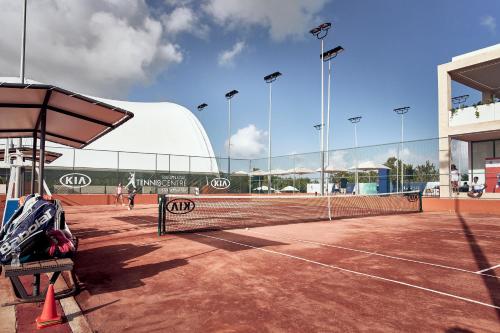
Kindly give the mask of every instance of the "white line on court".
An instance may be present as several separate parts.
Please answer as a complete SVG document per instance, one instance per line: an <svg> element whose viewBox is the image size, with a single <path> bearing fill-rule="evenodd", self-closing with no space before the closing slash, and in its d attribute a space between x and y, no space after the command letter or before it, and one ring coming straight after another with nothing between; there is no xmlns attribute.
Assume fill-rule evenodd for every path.
<svg viewBox="0 0 500 333"><path fill-rule="evenodd" d="M387 282L389 282L410 287L417 289L422 290L441 295L484 306L497 309L500 309L500 307L487 303L482 302L464 297L443 292L436 290L423 287L396 280L391 279L347 269L332 265L327 264L296 256L272 250L261 248L254 246L229 240L223 238L197 233L193 233L196 235L208 238L210 238L238 245L245 247L251 248L265 252L290 258L310 263L324 267L328 268L342 271Z"/></svg>
<svg viewBox="0 0 500 333"><path fill-rule="evenodd" d="M295 241L299 242L328 247L335 248L361 253L383 257L398 260L416 263L426 265L447 269L459 271L472 274L478 274L496 278L498 278L497 276L486 274L482 274L482 272L477 272L450 266L433 263L411 259L389 255L384 254L380 253L350 248L337 245L330 244L313 241L305 240L298 239L280 234L279 236L277 235L268 234L252 230L246 230L246 231L263 235L268 236L276 236Z"/></svg>
<svg viewBox="0 0 500 333"><path fill-rule="evenodd" d="M487 268L476 272L476 274L481 274L486 271L492 270L498 267L500 267L500 264L498 264L498 265Z"/></svg>

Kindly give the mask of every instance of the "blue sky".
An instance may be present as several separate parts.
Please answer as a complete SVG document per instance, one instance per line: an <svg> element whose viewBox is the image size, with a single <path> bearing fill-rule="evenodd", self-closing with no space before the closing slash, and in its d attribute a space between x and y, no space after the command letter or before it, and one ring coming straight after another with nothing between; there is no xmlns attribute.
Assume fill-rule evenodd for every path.
<svg viewBox="0 0 500 333"><path fill-rule="evenodd" d="M62 34L52 43L57 47L65 43L61 49L61 58L54 60L54 66L71 68L96 66L99 71L82 74L78 81L72 82L66 77L48 77L54 81L61 81L84 92L97 93L94 89L120 71L123 76L114 86L121 89L102 93L103 97L117 97L139 101L172 101L185 106L195 113L204 125L217 155L224 155L224 143L227 138L227 102L223 95L234 88L241 92L233 99L232 134L243 128L235 139L242 147L234 149L241 155L266 155L267 144L268 88L262 77L277 70L284 74L273 86L273 155L314 151L319 149L318 133L312 126L320 122L320 43L306 32L321 22L332 21L333 27L325 41L325 50L341 44L346 50L334 60L332 88L332 130L331 147L338 148L353 146L353 127L346 119L359 114L364 118L358 127L359 146L398 141L400 136L399 118L391 111L396 107L411 106L405 122L405 137L409 140L437 137L437 65L451 61L450 57L499 43L500 2L495 0L439 0L404 1L396 0L365 1L315 0L310 1L218 0L194 1L187 0L127 1L107 1L77 1L47 9L63 18L59 28L43 21L35 29L41 34L46 23L53 34ZM4 36L0 40L5 45L0 70L6 74L17 74L17 62L4 59L15 58L18 47L18 38L13 41ZM74 27L63 26L65 15L75 26L79 21L84 28L88 11L94 26L113 24L114 34L105 29L87 37ZM127 37L141 42L133 57L128 55L120 59L106 56L127 48ZM47 75L33 54L31 69L33 79L47 79ZM124 38L110 49L98 49L100 34L109 38ZM91 56L72 60L71 48L80 42ZM0 6L10 7L13 18L17 9L6 0L0 0ZM210 106L200 114L195 107L204 101ZM468 91L457 86L456 94ZM112 14L96 16L97 12Z"/></svg>
<svg viewBox="0 0 500 333"><path fill-rule="evenodd" d="M332 88L332 144L334 148L353 146L353 129L346 119L355 115L362 115L363 119L358 128L359 144L364 145L399 141L399 118L392 112L393 108L407 105L412 108L406 118L406 139L417 139L437 137L437 87L436 66L449 61L453 56L498 43L500 34L498 30L480 23L489 15L496 19L500 10L500 1L405 1L385 1L330 1L318 14L322 19L333 23L333 28L325 41L326 50L340 44L347 50L334 61ZM232 89L240 90L240 94L233 99L232 120L233 132L250 124L267 132L267 115L268 91L263 76L278 69L284 75L273 85L273 154L283 154L318 150L318 133L312 126L320 122L320 81L319 42L306 33L303 38L273 41L266 28L254 27L240 31L212 31L211 37L205 40L190 36L179 41L188 50L185 61L162 75L154 85L136 89L130 96L135 99L169 99L193 109L203 101L210 105L199 117L206 129L216 151L220 153L226 140L227 106L224 93ZM235 57L233 66L220 67L216 58L222 49L229 49L238 41L245 41L245 49Z"/></svg>

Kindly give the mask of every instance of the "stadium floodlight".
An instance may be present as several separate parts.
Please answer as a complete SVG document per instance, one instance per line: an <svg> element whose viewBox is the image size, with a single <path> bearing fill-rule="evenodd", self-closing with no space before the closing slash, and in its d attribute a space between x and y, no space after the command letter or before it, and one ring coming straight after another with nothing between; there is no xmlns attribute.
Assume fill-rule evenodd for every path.
<svg viewBox="0 0 500 333"><path fill-rule="evenodd" d="M467 94L465 95L457 96L452 98L451 100L452 102L455 107L464 107L464 104L469 97L469 95Z"/></svg>
<svg viewBox="0 0 500 333"><path fill-rule="evenodd" d="M323 59L323 61L329 61L334 58L340 53L344 51L344 49L342 46L338 46L334 48L325 52L319 57Z"/></svg>
<svg viewBox="0 0 500 333"><path fill-rule="evenodd" d="M228 101L228 177L230 177L231 171L230 167L231 157L230 152L231 154L231 100L235 95L239 93L237 90L231 90L231 91L225 94L225 96Z"/></svg>
<svg viewBox="0 0 500 333"><path fill-rule="evenodd" d="M237 90L233 90L225 94L226 99L228 99L228 100L232 98L234 96L239 93Z"/></svg>
<svg viewBox="0 0 500 333"><path fill-rule="evenodd" d="M277 71L264 77L265 82L269 84L269 106L268 129L268 192L270 195L271 191L271 136L271 130L272 108L272 82L276 81L277 78L283 74Z"/></svg>
<svg viewBox="0 0 500 333"><path fill-rule="evenodd" d="M268 75L264 77L264 79L266 82L267 83L271 83L275 81L278 77L282 75L283 74L279 72L275 72L273 73Z"/></svg>
<svg viewBox="0 0 500 333"><path fill-rule="evenodd" d="M402 107L394 109L393 111L397 114L401 116L401 140L400 149L398 149L398 153L397 172L397 177L396 181L397 185L397 190L399 193L399 163L401 163L401 190L404 191L404 166L402 158L404 139L404 114L405 114L409 111L410 107L408 106L404 106L406 107Z"/></svg>
<svg viewBox="0 0 500 333"><path fill-rule="evenodd" d="M319 39L323 39L328 33L328 31L331 27L331 23L327 22L326 22L314 28L309 31L309 32L317 38Z"/></svg>
<svg viewBox="0 0 500 333"><path fill-rule="evenodd" d="M198 111L202 111L204 109L209 105L205 103L203 103L197 106Z"/></svg>
<svg viewBox="0 0 500 333"><path fill-rule="evenodd" d="M311 33L311 34L321 41L321 60L320 58L321 66L321 124L324 124L324 63L323 59L324 47L324 38L326 37L331 26L331 22L326 22L308 31ZM321 182L320 186L321 190L321 195L324 195L324 147L323 149L324 141L324 133L323 126L321 126L320 137L321 170Z"/></svg>
<svg viewBox="0 0 500 333"><path fill-rule="evenodd" d="M331 81L332 67L331 60L335 58L338 54L344 51L343 46L338 46L325 52L320 56L323 61L328 61L328 80L327 87L328 85L327 91L328 89L327 98L327 124L326 131L327 129L326 140L326 150L327 158L326 165L330 165L329 158L330 126L331 102ZM329 176L327 179L327 193L329 189Z"/></svg>
<svg viewBox="0 0 500 333"><path fill-rule="evenodd" d="M358 145L357 134L357 124L361 121L362 117L361 116L358 116L349 118L347 120L354 124L354 129L355 149L355 194L358 195L359 193L359 185L358 168L358 164L357 149Z"/></svg>

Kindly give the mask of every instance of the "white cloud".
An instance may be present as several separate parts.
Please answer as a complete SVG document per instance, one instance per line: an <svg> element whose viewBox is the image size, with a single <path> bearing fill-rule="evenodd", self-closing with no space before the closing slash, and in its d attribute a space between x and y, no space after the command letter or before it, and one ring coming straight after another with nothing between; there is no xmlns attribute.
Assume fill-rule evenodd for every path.
<svg viewBox="0 0 500 333"><path fill-rule="evenodd" d="M220 66L230 66L234 65L234 58L242 52L246 45L244 41L240 41L236 43L235 43L231 50L226 50L220 53L218 58L218 62Z"/></svg>
<svg viewBox="0 0 500 333"><path fill-rule="evenodd" d="M199 17L195 14L191 8L185 7L176 7L171 13L162 15L161 19L164 25L166 32L171 35L174 36L180 33L187 32L191 33L202 38L207 37L209 29L207 25L201 24Z"/></svg>
<svg viewBox="0 0 500 333"><path fill-rule="evenodd" d="M124 97L131 85L149 82L154 79L155 75L169 66L182 62L183 56L178 45L167 41L160 21L153 18L144 0L77 0L73 1L55 0L28 1L28 14L26 60L26 77L42 82L60 85L71 90L106 97ZM2 45L2 57L0 57L0 73L4 76L18 75L21 31L22 1L0 0L2 11L0 23L0 45Z"/></svg>
<svg viewBox="0 0 500 333"><path fill-rule="evenodd" d="M281 0L210 0L204 6L205 12L212 16L215 21L222 26L232 29L240 29L246 26L259 26L269 30L270 37L275 40L282 40L288 37L299 38L303 36L313 27L318 14L320 11L329 0L289 0L285 1Z"/></svg>
<svg viewBox="0 0 500 333"><path fill-rule="evenodd" d="M482 17L480 21L480 24L485 27L491 32L494 33L496 32L496 19L490 15L489 15Z"/></svg>
<svg viewBox="0 0 500 333"><path fill-rule="evenodd" d="M239 129L235 134L231 136L231 156L235 158L253 158L260 157L266 151L266 147L265 143L267 136L267 132L257 129L255 125L251 124L246 127ZM228 142L226 140L225 145L227 151Z"/></svg>

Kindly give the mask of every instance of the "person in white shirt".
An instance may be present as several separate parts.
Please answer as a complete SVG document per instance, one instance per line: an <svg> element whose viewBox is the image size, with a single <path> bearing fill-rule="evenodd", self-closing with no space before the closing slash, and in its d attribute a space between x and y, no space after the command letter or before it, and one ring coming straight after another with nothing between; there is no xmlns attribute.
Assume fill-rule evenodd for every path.
<svg viewBox="0 0 500 333"><path fill-rule="evenodd" d="M452 191L453 193L458 194L459 192L459 184L460 176L459 172L456 167L456 165L452 164L450 174Z"/></svg>
<svg viewBox="0 0 500 333"><path fill-rule="evenodd" d="M486 187L486 185L481 182L477 176L473 178L473 181L471 185L471 191L467 194L471 197L476 197L476 198L480 197L483 193Z"/></svg>

